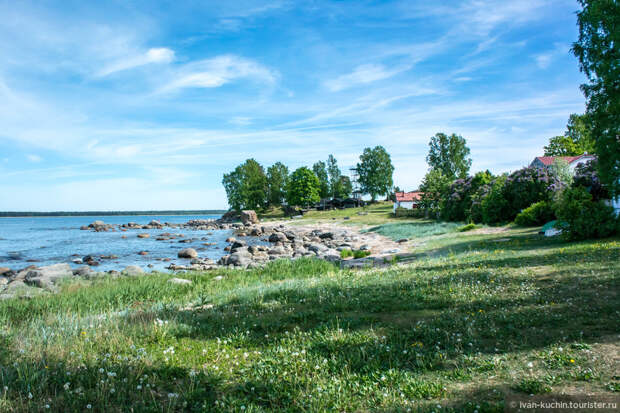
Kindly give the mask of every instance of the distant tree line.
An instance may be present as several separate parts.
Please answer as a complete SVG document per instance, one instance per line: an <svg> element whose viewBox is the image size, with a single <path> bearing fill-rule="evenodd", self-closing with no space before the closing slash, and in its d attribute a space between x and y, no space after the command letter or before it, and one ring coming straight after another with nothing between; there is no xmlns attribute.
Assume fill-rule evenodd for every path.
<svg viewBox="0 0 620 413"><path fill-rule="evenodd" d="M222 182L226 192L230 208L237 211L247 209L263 210L272 207L278 207L283 205L308 207L323 199L334 198L344 199L352 196L353 186L348 175L343 175L334 156L330 154L326 162L318 160L311 168L304 166L290 172L288 167L281 162L277 162L266 169L254 159L249 159L229 173L224 174ZM374 201L378 195L390 195L392 188L392 176L394 168L389 155L383 147L378 146L374 148L366 148L360 158L360 162L356 165L359 176L358 182L362 193L369 194Z"/></svg>
<svg viewBox="0 0 620 413"><path fill-rule="evenodd" d="M31 217L54 216L128 216L151 215L216 215L223 214L226 210L163 210L161 211L55 211L51 212L13 211L0 211L0 217Z"/></svg>

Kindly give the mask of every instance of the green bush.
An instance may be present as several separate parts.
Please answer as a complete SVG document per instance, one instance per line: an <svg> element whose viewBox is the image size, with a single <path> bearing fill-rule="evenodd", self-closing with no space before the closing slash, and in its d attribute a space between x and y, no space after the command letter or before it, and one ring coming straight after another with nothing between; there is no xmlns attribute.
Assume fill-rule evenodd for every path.
<svg viewBox="0 0 620 413"><path fill-rule="evenodd" d="M514 220L515 224L525 227L542 225L556 218L551 202L545 201L541 201L533 204L519 213Z"/></svg>
<svg viewBox="0 0 620 413"><path fill-rule="evenodd" d="M356 258L354 259L363 258L368 256L372 253L369 251L361 250L357 250L353 251L349 249L342 249L340 253L341 258L344 259L350 257Z"/></svg>
<svg viewBox="0 0 620 413"><path fill-rule="evenodd" d="M352 257L354 254L352 250L348 249L344 249L340 251L340 254L341 258L345 258Z"/></svg>
<svg viewBox="0 0 620 413"><path fill-rule="evenodd" d="M459 232L464 232L472 230L477 228L476 224L472 223L470 223L463 226L458 229Z"/></svg>
<svg viewBox="0 0 620 413"><path fill-rule="evenodd" d="M492 183L488 192L481 202L481 208L482 222L489 224L504 222L510 220L511 208L504 194L504 189L507 179L507 175L502 175L495 179Z"/></svg>
<svg viewBox="0 0 620 413"><path fill-rule="evenodd" d="M569 188L564 190L556 206L556 214L560 222L563 222L562 230L565 237L572 240L580 239L599 238L610 236L618 230L618 220L615 215L613 207L607 205L602 201L594 201L592 195L582 185L577 187Z"/></svg>
<svg viewBox="0 0 620 413"><path fill-rule="evenodd" d="M357 250L353 252L353 257L356 259L363 258L368 256L372 253L369 251L361 250Z"/></svg>
<svg viewBox="0 0 620 413"><path fill-rule="evenodd" d="M424 212L423 210L418 208L410 209L400 207L395 209L394 216L397 217L405 217L420 218L424 217Z"/></svg>

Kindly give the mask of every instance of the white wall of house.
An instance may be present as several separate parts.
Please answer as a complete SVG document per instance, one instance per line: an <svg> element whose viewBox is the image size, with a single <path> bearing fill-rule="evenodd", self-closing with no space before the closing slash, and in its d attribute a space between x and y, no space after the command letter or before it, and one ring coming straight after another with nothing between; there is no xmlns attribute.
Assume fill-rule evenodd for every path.
<svg viewBox="0 0 620 413"><path fill-rule="evenodd" d="M394 205L394 210L395 212L397 208L413 209L414 202L412 201L404 201L402 202L395 202Z"/></svg>

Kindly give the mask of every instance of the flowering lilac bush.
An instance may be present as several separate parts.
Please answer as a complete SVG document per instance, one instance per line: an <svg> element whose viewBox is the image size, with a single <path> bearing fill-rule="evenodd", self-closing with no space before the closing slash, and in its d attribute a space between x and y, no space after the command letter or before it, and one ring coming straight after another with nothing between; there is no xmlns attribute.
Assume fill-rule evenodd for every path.
<svg viewBox="0 0 620 413"><path fill-rule="evenodd" d="M505 198L509 205L506 216L503 217L502 221L512 221L520 211L535 203L542 201L551 201L554 197L555 193L564 188L562 181L546 168L527 167L516 171L509 175L506 181L503 192Z"/></svg>
<svg viewBox="0 0 620 413"><path fill-rule="evenodd" d="M474 176L455 180L450 186L442 203L441 214L442 219L450 221L464 221L471 218L470 213L472 202L472 198L481 186L485 185L491 182L493 175L488 171L478 173Z"/></svg>
<svg viewBox="0 0 620 413"><path fill-rule="evenodd" d="M576 167L572 187L584 187L592 195L594 202L603 199L609 199L610 195L608 190L601 182L598 175L596 161L588 161L585 163L579 163Z"/></svg>

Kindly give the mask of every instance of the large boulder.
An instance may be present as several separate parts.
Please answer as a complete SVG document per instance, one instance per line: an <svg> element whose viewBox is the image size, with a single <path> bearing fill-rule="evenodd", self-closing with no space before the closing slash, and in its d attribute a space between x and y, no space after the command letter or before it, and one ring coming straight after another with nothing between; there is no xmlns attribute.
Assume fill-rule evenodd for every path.
<svg viewBox="0 0 620 413"><path fill-rule="evenodd" d="M233 253L228 257L227 264L229 265L231 264L237 266L245 267L252 262L252 256L249 252L245 251L239 251Z"/></svg>
<svg viewBox="0 0 620 413"><path fill-rule="evenodd" d="M42 288L52 288L57 281L63 278L72 277L73 273L69 264L61 263L29 270L25 277L25 283Z"/></svg>
<svg viewBox="0 0 620 413"><path fill-rule="evenodd" d="M178 278L172 278L168 280L168 283L180 285L191 285L192 283L192 281L190 280Z"/></svg>
<svg viewBox="0 0 620 413"><path fill-rule="evenodd" d="M121 272L123 275L132 276L136 276L143 275L144 273L143 269L141 267L134 265L129 265Z"/></svg>
<svg viewBox="0 0 620 413"><path fill-rule="evenodd" d="M256 212L253 210L242 210L241 213L240 217L241 221L244 225L247 225L258 224L259 222Z"/></svg>
<svg viewBox="0 0 620 413"><path fill-rule="evenodd" d="M199 256L198 255L197 251L192 248L185 248L187 249L182 249L182 250L178 252L178 257L181 258L196 258Z"/></svg>
<svg viewBox="0 0 620 413"><path fill-rule="evenodd" d="M288 239L284 233L279 232L275 232L269 236L269 242L273 243L282 242L286 242L289 240Z"/></svg>
<svg viewBox="0 0 620 413"><path fill-rule="evenodd" d="M7 267L0 267L0 275L3 275L7 273L11 272L11 269Z"/></svg>

